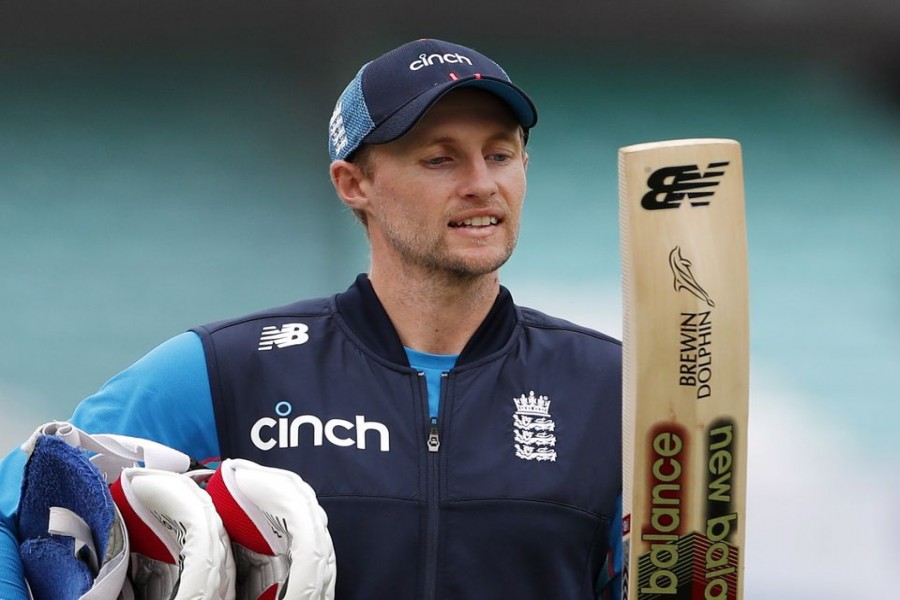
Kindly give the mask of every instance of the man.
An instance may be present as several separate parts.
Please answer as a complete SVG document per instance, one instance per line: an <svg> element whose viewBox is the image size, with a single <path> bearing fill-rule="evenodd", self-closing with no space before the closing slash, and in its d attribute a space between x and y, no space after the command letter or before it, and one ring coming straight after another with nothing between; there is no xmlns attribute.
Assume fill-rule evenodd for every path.
<svg viewBox="0 0 900 600"><path fill-rule="evenodd" d="M86 431L111 431L157 440L197 457L239 457L297 472L312 486L328 516L338 564L337 597L376 599L450 598L583 599L618 595L617 543L620 535L621 344L601 334L514 304L497 273L515 247L526 186L526 142L537 117L534 105L497 64L472 49L438 40L418 40L400 47L365 65L340 97L329 125L330 172L337 194L363 224L371 247L371 268L344 292L201 327L167 341L80 404L71 421ZM24 598L15 545L14 520L9 517L0 546L0 597ZM3 464L3 513L14 512L23 459L14 452Z"/></svg>

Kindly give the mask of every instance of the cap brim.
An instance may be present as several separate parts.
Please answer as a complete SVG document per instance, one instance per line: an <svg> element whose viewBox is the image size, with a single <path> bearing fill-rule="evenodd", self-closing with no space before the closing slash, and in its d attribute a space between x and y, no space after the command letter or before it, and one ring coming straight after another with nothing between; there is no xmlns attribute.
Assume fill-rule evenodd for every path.
<svg viewBox="0 0 900 600"><path fill-rule="evenodd" d="M375 127L361 142L369 144L382 144L398 139L408 132L422 117L434 103L451 90L461 87L476 87L493 93L505 102L510 108L518 121L526 131L533 127L537 121L537 111L532 101L521 89L508 81L484 76L478 77L472 76L452 81L431 88L408 103Z"/></svg>

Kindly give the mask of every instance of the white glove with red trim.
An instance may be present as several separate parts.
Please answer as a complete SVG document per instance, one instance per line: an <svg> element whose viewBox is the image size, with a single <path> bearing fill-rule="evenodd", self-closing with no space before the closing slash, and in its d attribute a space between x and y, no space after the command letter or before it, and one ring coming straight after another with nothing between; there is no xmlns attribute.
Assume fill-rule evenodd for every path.
<svg viewBox="0 0 900 600"><path fill-rule="evenodd" d="M130 577L138 600L170 599L175 600L235 600L235 566L228 536L208 494L188 475L153 469L130 467L123 470L120 477L110 486L111 494L124 519L131 542L131 562Z"/></svg>
<svg viewBox="0 0 900 600"><path fill-rule="evenodd" d="M232 542L238 574L237 600L330 600L334 598L336 563L332 540L327 529L327 516L319 504L313 489L292 471L262 466L248 460L226 459L208 482L206 488L222 518Z"/></svg>
<svg viewBox="0 0 900 600"><path fill-rule="evenodd" d="M216 471L201 468L183 453L153 441L114 434L88 434L66 422L51 422L41 427L23 447L33 449L40 436L58 437L70 446L94 453L90 461L111 484L109 492L127 528L126 544L130 541L130 578L136 600L333 600L337 565L326 516L310 486L294 473L239 459L225 459ZM128 581L122 589L123 599L130 599ZM92 596L89 600L113 600L115 596Z"/></svg>

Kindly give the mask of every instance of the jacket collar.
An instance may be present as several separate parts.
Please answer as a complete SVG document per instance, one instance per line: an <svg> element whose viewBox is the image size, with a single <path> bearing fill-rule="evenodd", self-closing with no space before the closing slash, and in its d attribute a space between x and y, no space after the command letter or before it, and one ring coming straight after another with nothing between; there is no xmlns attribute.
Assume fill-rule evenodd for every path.
<svg viewBox="0 0 900 600"><path fill-rule="evenodd" d="M388 361L407 366L408 360L399 337L394 327L376 294L366 274L360 274L349 288L336 296L337 309L344 321L367 348ZM499 293L489 313L462 351L456 363L457 368L500 350L508 341L518 321L517 311L510 292L501 285Z"/></svg>

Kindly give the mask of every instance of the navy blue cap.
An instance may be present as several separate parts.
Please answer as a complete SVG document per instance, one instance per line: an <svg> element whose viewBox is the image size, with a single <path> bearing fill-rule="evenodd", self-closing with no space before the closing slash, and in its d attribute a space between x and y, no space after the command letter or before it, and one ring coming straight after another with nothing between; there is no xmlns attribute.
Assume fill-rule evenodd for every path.
<svg viewBox="0 0 900 600"><path fill-rule="evenodd" d="M364 65L339 98L329 124L329 153L332 160L348 158L361 144L378 144L393 141L408 132L434 103L451 89L465 86L485 89L505 101L527 134L537 121L536 107L526 93L512 83L505 71L491 59L469 48L453 43L431 39L422 39L405 44Z"/></svg>

